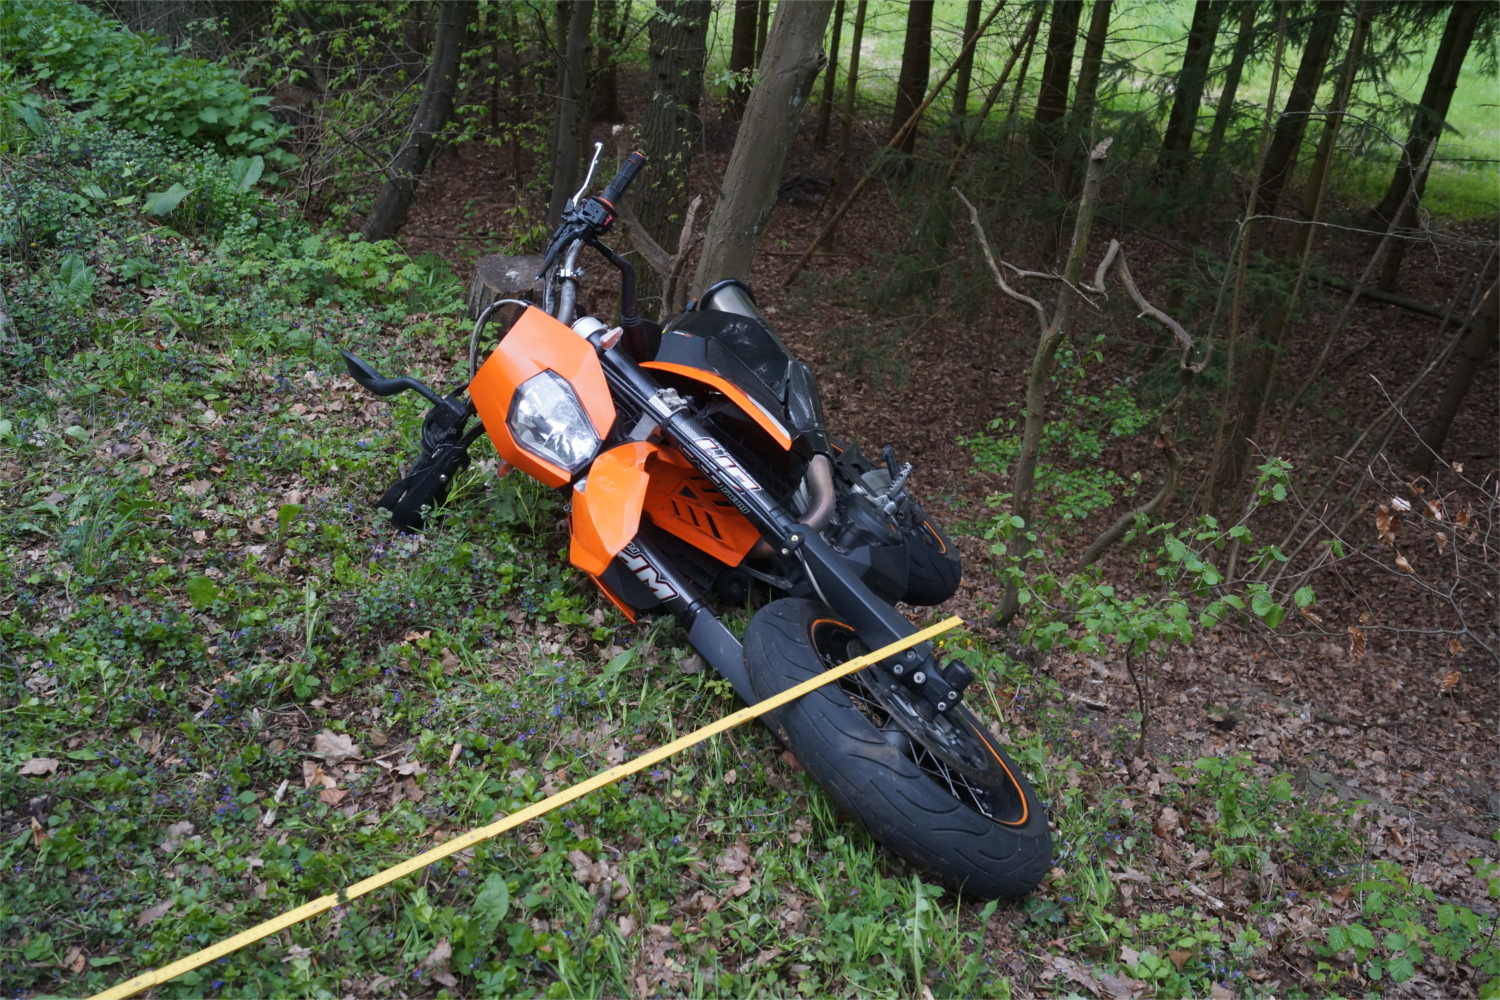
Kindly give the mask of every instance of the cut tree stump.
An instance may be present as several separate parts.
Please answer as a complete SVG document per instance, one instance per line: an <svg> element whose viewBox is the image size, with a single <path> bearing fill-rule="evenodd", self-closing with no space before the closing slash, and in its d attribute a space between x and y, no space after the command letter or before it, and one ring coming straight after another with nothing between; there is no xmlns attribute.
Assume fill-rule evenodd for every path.
<svg viewBox="0 0 1500 1000"><path fill-rule="evenodd" d="M539 300L542 293L542 283L537 277L543 261L542 256L494 256L482 257L477 263L468 298L469 316L475 320L481 311L497 299L512 298Z"/></svg>

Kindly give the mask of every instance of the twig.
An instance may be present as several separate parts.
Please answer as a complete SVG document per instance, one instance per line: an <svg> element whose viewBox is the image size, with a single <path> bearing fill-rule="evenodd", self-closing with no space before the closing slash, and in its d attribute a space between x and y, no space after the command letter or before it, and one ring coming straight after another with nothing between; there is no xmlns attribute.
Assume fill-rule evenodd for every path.
<svg viewBox="0 0 1500 1000"><path fill-rule="evenodd" d="M1039 301L1016 291L1007 284L999 267L981 223L977 209L958 188L954 188L954 193L969 209L972 224L976 232L989 267L1000 289L1008 296L1031 307L1036 312L1041 328L1045 329L1051 325L1044 308Z"/></svg>

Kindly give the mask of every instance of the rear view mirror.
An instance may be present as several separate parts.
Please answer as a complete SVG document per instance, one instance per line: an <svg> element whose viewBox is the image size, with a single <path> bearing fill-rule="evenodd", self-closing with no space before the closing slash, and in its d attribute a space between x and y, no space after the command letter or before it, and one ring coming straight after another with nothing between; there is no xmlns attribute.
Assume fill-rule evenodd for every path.
<svg viewBox="0 0 1500 1000"><path fill-rule="evenodd" d="M348 372L356 382L368 391L379 397L386 397L408 390L414 390L435 404L441 406L449 406L447 402L432 389L419 381L408 377L389 379L382 376L359 357L345 350L340 350Z"/></svg>

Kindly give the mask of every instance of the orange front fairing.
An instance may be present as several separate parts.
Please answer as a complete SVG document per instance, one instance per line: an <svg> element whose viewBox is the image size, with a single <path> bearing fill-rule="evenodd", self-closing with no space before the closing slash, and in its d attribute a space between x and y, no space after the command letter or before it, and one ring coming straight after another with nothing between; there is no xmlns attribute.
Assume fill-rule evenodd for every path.
<svg viewBox="0 0 1500 1000"><path fill-rule="evenodd" d="M698 381L720 392L730 399L769 435L784 450L792 448L792 437L780 419L771 413L742 388L719 374L692 366L668 362L649 361L642 363L641 367L669 372Z"/></svg>
<svg viewBox="0 0 1500 1000"><path fill-rule="evenodd" d="M659 451L659 446L645 442L634 442L614 448L595 459L586 478L575 486L573 497L570 560L574 566L596 578L604 572L613 557L634 538L639 528L640 515L648 488L647 459Z"/></svg>
<svg viewBox="0 0 1500 1000"><path fill-rule="evenodd" d="M568 471L519 447L506 424L517 387L547 369L568 382L601 440L607 435L617 415L603 371L592 345L564 324L533 306L522 314L468 386L471 399L497 451L509 463L542 482L555 487L567 484L572 478Z"/></svg>
<svg viewBox="0 0 1500 1000"><path fill-rule="evenodd" d="M661 449L646 466L652 480L645 496L645 508L655 525L730 566L738 565L761 537L759 532L737 508L675 449Z"/></svg>

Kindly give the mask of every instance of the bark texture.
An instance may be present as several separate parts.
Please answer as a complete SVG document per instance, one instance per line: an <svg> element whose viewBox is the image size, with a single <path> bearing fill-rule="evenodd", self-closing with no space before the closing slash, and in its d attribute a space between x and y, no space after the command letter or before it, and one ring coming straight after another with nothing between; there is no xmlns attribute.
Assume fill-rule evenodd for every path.
<svg viewBox="0 0 1500 1000"><path fill-rule="evenodd" d="M593 0L571 0L564 56L558 81L553 132L553 156L550 174L551 185L547 219L549 228L557 225L568 200L575 192L579 179L579 159L583 142L582 127L584 120L588 60L592 31Z"/></svg>
<svg viewBox="0 0 1500 1000"><path fill-rule="evenodd" d="M935 0L910 0L902 59L898 77L896 98L890 131L892 137L900 130L924 99L930 72L932 23ZM910 129L898 147L900 152L910 154L914 151L918 129Z"/></svg>
<svg viewBox="0 0 1500 1000"><path fill-rule="evenodd" d="M1223 0L1197 0L1182 62L1174 87L1174 97L1158 161L1158 169L1169 178L1179 177L1190 160L1190 151L1204 88L1214 49L1224 5Z"/></svg>
<svg viewBox="0 0 1500 1000"><path fill-rule="evenodd" d="M722 195L710 219L693 287L695 295L712 282L728 277L747 278L759 237L775 205L782 169L822 60L821 43L834 0L799 0L778 5L758 79L749 101L723 178Z"/></svg>
<svg viewBox="0 0 1500 1000"><path fill-rule="evenodd" d="M968 102L971 88L974 57L974 50L970 51L960 59L955 77L952 112L952 118L956 121L960 122L968 116ZM972 37L978 28L982 12L982 0L968 0L966 11L964 34L965 39ZM961 126L954 134L962 135Z"/></svg>
<svg viewBox="0 0 1500 1000"><path fill-rule="evenodd" d="M647 159L647 172L638 180L633 200L636 216L643 228L669 256L677 252L677 237L688 202L688 180L696 138L701 130L700 107L706 58L706 41L712 14L712 0L660 0L648 26L649 94L640 132L641 147ZM640 273L642 300L662 295L661 282L653 270Z"/></svg>
<svg viewBox="0 0 1500 1000"><path fill-rule="evenodd" d="M1282 191L1293 172L1311 111L1329 59L1340 16L1344 7L1343 0L1319 0L1286 105L1278 119L1261 174L1256 212L1263 214L1276 212Z"/></svg>
<svg viewBox="0 0 1500 1000"><path fill-rule="evenodd" d="M1479 0L1455 0L1450 9L1443 36L1429 73L1420 104L1414 117L1411 134L1384 198L1376 211L1382 221L1389 221L1396 215L1408 186L1412 184L1415 166L1424 162L1428 147L1439 141L1461 70L1483 12L1484 3ZM1380 278L1380 287L1385 290L1395 290L1406 251L1405 242L1398 242L1387 257ZM1415 228L1420 199L1425 190L1428 170L1415 173L1416 196L1396 221L1401 229Z"/></svg>
<svg viewBox="0 0 1500 1000"><path fill-rule="evenodd" d="M1094 0L1089 28L1079 71L1070 118L1070 128L1064 152L1058 186L1059 191L1071 199L1077 195L1075 188L1082 173L1081 167L1097 101L1097 94L1112 7L1112 0Z"/></svg>
<svg viewBox="0 0 1500 1000"><path fill-rule="evenodd" d="M1490 288L1472 320L1455 362L1455 367L1436 408L1421 430L1421 443L1414 452L1411 463L1415 471L1425 474L1430 473L1442 451L1453 422L1477 375L1500 339L1500 283L1494 283Z"/></svg>
<svg viewBox="0 0 1500 1000"><path fill-rule="evenodd" d="M756 36L759 7L759 0L735 0L729 68L737 81L731 85L728 92L728 110L731 118L737 121L742 117L753 83L749 78L756 64Z"/></svg>
<svg viewBox="0 0 1500 1000"><path fill-rule="evenodd" d="M452 109L464 32L477 7L474 0L442 0L434 33L432 57L423 93L406 135L387 169L387 178L361 228L363 239L370 241L393 238L404 225L416 192L420 175L424 171Z"/></svg>

